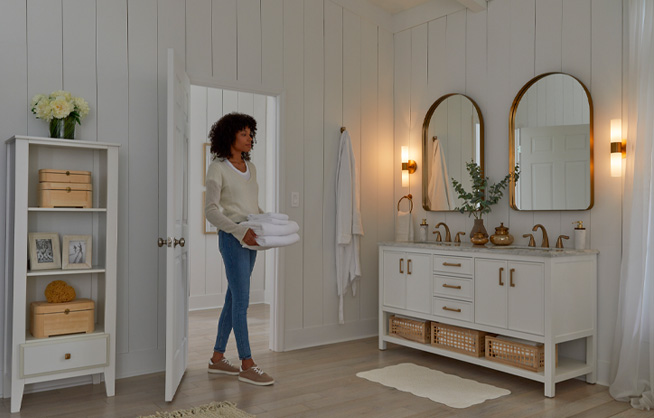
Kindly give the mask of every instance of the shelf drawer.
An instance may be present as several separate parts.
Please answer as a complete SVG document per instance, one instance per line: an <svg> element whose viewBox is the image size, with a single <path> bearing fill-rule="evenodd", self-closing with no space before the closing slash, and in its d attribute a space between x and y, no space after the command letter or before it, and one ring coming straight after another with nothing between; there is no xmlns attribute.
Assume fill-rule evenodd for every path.
<svg viewBox="0 0 654 418"><path fill-rule="evenodd" d="M432 302L433 314L434 315L456 319L465 321L472 322L474 318L474 310L472 302L461 301L437 297L434 297Z"/></svg>
<svg viewBox="0 0 654 418"><path fill-rule="evenodd" d="M434 294L437 295L461 299L472 300L474 295L474 288L472 279L462 278L458 278L440 275L434 275Z"/></svg>
<svg viewBox="0 0 654 418"><path fill-rule="evenodd" d="M472 276L474 269L474 263L472 258L468 257L456 257L450 256L434 255L434 272L453 273L463 275Z"/></svg>
<svg viewBox="0 0 654 418"><path fill-rule="evenodd" d="M97 336L75 337L58 341L40 341L36 343L21 344L21 378L95 367L102 367L108 365L108 334L102 334Z"/></svg>

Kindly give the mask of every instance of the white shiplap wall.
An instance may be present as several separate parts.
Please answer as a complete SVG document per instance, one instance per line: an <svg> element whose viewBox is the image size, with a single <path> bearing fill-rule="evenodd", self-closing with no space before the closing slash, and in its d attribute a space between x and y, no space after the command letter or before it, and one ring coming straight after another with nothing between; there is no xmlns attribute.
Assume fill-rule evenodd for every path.
<svg viewBox="0 0 654 418"><path fill-rule="evenodd" d="M395 65L395 156L402 145L409 145L412 159L418 161L418 172L411 176L410 188L401 188L398 171L395 176L395 200L410 192L417 203L422 201L421 127L425 113L433 102L445 93L464 93L480 105L485 124L485 153L486 175L496 182L508 173L508 116L513 99L523 85L536 75L547 72L566 72L580 79L590 91L594 107L594 128L595 206L589 211L519 212L509 209L507 194L486 219L486 229L491 231L502 222L509 227L518 244L528 244L521 234L530 232L534 224L542 223L547 229L551 242L562 234L573 236L574 220L583 220L590 234L590 246L599 250L599 364L598 382L605 384L609 382L609 363L617 305L617 292L621 254L621 182L619 178L611 178L609 171L609 119L621 117L622 101L622 2L609 0L493 0L486 11L475 13L460 10L429 21L414 22L415 26L396 33L394 37ZM425 217L431 226L444 220L453 231L470 231L473 221L460 213L426 212L417 204L413 219L416 226ZM564 349L572 355L584 354L583 347L569 343Z"/></svg>
<svg viewBox="0 0 654 418"><path fill-rule="evenodd" d="M120 143L117 375L123 377L162 370L164 365L164 284L159 275L163 258L155 243L165 220L157 218L163 183L158 172L164 148L160 146L165 137L166 49L172 47L182 57L193 84L280 96L280 208L301 225L302 243L280 250L280 280L285 334L281 336L281 346L290 349L377 334L377 272L376 241L392 238L394 195L387 185L392 181L393 143L393 34L365 16L378 16L381 12L358 1L355 11L348 10L349 2L325 0L94 0L6 0L0 6L0 80L0 137L8 138L15 134L46 135L46 125L27 112L31 96L63 88L90 101L91 113L77 133L80 138ZM335 170L340 126L347 125L355 147L363 200L362 209L366 235L362 241L363 275L358 296L345 299L345 325L338 325L334 265ZM300 192L300 207L290 208L290 192ZM5 171L4 147L0 147L0 171ZM0 194L0 218L4 218L5 200Z"/></svg>

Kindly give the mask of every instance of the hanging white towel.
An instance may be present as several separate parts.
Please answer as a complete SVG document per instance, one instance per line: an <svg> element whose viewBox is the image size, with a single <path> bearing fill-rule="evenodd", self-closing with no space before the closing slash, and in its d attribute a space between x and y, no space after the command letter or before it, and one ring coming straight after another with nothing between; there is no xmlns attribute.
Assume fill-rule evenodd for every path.
<svg viewBox="0 0 654 418"><path fill-rule="evenodd" d="M395 241L413 241L414 235L412 217L411 212L398 211L396 220Z"/></svg>
<svg viewBox="0 0 654 418"><path fill-rule="evenodd" d="M260 245L256 246L243 245L243 247L253 250L264 250L292 245L300 240L300 236L296 233L292 233L294 234L274 236L276 235L262 236L256 236L256 242Z"/></svg>
<svg viewBox="0 0 654 418"><path fill-rule="evenodd" d="M241 225L246 226L252 229L256 235L271 236L278 236L289 235L295 233L299 231L299 225L294 221L287 221L283 224L276 224L267 222L255 221L247 221L240 224Z"/></svg>
<svg viewBox="0 0 654 418"><path fill-rule="evenodd" d="M361 276L360 255L360 238L363 234L359 200L359 192L356 175L356 162L354 156L350 137L348 131L341 133L337 166L336 194L336 275L339 300L339 323L344 324L343 309L343 297L351 286L353 295L356 295L356 279Z"/></svg>
<svg viewBox="0 0 654 418"><path fill-rule="evenodd" d="M458 206L455 197L453 188L450 180L448 174L444 150L438 139L434 139L433 150L431 162L431 167L428 185L428 197L431 210L451 210Z"/></svg>

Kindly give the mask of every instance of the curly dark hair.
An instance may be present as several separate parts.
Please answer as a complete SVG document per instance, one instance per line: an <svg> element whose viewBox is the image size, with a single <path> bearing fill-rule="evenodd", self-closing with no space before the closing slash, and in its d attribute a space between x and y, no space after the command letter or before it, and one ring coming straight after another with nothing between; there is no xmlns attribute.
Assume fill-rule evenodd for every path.
<svg viewBox="0 0 654 418"><path fill-rule="evenodd" d="M211 153L217 158L228 159L232 156L231 149L231 145L235 142L237 133L249 127L253 139L252 144L252 150L256 141L257 122L254 118L246 114L233 112L225 115L212 125L208 137L211 143ZM242 153L243 160L250 161L250 153Z"/></svg>

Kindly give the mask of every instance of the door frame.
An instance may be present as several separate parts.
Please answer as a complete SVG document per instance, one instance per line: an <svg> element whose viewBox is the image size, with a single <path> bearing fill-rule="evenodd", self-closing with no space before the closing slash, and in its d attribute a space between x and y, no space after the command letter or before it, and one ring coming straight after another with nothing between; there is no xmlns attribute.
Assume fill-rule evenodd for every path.
<svg viewBox="0 0 654 418"><path fill-rule="evenodd" d="M275 98L276 104L276 139L273 154L273 176L272 183L275 191L272 195L272 208L278 213L281 208L281 196L283 196L283 187L280 169L283 165L284 161L283 145L280 140L283 129L283 107L285 92L280 89L268 89L243 83L237 83L221 82L211 78L193 76L189 75L190 85L264 95ZM265 274L272 272L273 276L272 301L270 307L270 324L269 349L276 352L284 351L284 312L283 308L284 298L283 267L279 262L279 250L275 248L268 251L265 263Z"/></svg>

